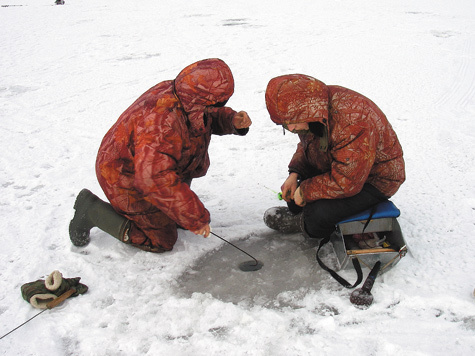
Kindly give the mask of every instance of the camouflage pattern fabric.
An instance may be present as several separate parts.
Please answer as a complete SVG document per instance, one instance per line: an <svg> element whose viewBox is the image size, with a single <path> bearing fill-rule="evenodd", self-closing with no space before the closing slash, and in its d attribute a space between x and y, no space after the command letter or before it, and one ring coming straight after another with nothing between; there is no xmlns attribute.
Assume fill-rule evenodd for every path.
<svg viewBox="0 0 475 356"><path fill-rule="evenodd" d="M266 105L272 121L280 125L317 122L324 126L326 135L320 137L312 133L299 134L300 141L289 165L289 171L298 173L301 179L300 187L304 200L308 203L322 199L339 199L353 196L360 192L366 183L371 184L387 197L393 196L405 180L405 167L402 149L395 132L384 114L373 101L358 93L340 86L326 85L320 81L307 75L293 74L274 78L269 82L266 92Z"/></svg>

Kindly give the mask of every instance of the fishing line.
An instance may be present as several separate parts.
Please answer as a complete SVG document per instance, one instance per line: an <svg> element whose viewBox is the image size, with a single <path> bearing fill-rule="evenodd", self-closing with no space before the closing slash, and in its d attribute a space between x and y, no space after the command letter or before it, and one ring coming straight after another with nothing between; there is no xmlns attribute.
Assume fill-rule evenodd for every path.
<svg viewBox="0 0 475 356"><path fill-rule="evenodd" d="M15 328L4 335L0 337L0 340L7 336L27 323L33 319L47 310L49 309L45 309L40 312L36 314L32 317L20 325Z"/></svg>
<svg viewBox="0 0 475 356"><path fill-rule="evenodd" d="M0 340L7 336L24 325L44 312L51 309L55 307L71 296L73 294L76 292L76 288L72 287L67 291L57 298L53 300L46 304L46 308L40 312L36 314L20 325L15 328L4 335L0 337Z"/></svg>

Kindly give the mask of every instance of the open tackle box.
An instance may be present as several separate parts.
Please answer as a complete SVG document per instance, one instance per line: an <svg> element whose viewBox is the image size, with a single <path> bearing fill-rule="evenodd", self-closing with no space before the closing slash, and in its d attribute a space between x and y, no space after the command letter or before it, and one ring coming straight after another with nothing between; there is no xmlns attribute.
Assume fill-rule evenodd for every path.
<svg viewBox="0 0 475 356"><path fill-rule="evenodd" d="M399 209L389 200L378 204L373 208L352 216L338 223L335 231L330 238L330 242L332 245L336 255L338 263L337 270L350 268L354 265L349 262L353 259L357 258L361 265L371 269L377 261L381 261L381 266L380 273L385 272L399 262L399 261L407 252L407 247L400 227L397 218L400 214ZM380 246L376 248L369 248L363 247L354 239L353 235L364 234L371 234L380 241Z"/></svg>

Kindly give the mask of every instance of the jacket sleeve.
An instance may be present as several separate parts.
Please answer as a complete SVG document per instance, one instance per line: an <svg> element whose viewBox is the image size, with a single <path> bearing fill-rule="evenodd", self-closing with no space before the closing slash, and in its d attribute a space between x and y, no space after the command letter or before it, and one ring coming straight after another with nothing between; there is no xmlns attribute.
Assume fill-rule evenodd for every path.
<svg viewBox="0 0 475 356"><path fill-rule="evenodd" d="M212 128L212 133L217 135L221 135L234 134L243 136L247 134L250 128L240 129L236 129L232 123L233 119L237 112L228 107L207 107L205 114L208 118L212 120L211 126Z"/></svg>
<svg viewBox="0 0 475 356"><path fill-rule="evenodd" d="M309 172L308 168L309 166L305 153L302 142L297 143L297 149L292 158L290 163L289 164L288 169L289 167L289 174L292 173L297 173L300 177L304 179L309 176Z"/></svg>
<svg viewBox="0 0 475 356"><path fill-rule="evenodd" d="M158 124L156 118L157 114L150 114L143 129L137 133L135 148L135 187L141 191L145 199L162 211L170 218L183 227L190 230L195 230L210 222L210 214L196 195L187 184L181 182L177 174L177 163L181 157L183 141L178 127L173 127L168 124Z"/></svg>
<svg viewBox="0 0 475 356"><path fill-rule="evenodd" d="M310 202L322 199L333 199L350 197L355 195L361 191L368 177L375 160L376 152L376 140L373 134L373 130L369 121L362 120L342 128L337 127L333 128L338 132L337 137L331 149L332 162L330 171L306 180L302 182L301 188L305 201Z"/></svg>

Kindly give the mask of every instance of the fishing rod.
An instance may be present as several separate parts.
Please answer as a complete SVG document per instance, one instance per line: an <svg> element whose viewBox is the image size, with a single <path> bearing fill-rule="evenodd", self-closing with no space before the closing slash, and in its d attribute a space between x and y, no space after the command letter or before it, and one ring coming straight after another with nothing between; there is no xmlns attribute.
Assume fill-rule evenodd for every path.
<svg viewBox="0 0 475 356"><path fill-rule="evenodd" d="M263 263L259 262L258 260L248 253L220 236L211 231L210 232L211 234L215 236L229 244L253 259L253 261L246 261L242 263L238 266L241 271L255 271L259 270L263 267Z"/></svg>

